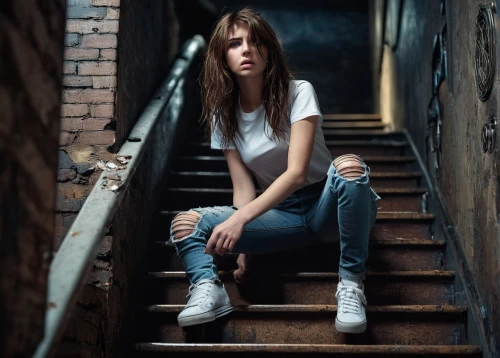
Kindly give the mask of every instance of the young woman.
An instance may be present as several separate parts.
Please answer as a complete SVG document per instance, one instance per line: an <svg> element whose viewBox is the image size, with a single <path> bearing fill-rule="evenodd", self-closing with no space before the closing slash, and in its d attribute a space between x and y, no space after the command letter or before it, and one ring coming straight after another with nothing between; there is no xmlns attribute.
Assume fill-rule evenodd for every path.
<svg viewBox="0 0 500 358"><path fill-rule="evenodd" d="M242 279L246 273L246 254L270 253L299 247L320 241L327 242L340 237L341 252L337 293L338 307L336 329L343 332L360 333L366 329L365 300L362 281L365 277L365 262L367 258L369 232L375 221L377 196L370 188L369 169L358 156L349 154L338 157L333 161L325 142L321 126L322 118L315 91L309 82L295 80L285 65L282 47L271 27L259 14L248 8L237 12L228 13L218 22L208 46L202 75L203 117L211 137L211 149L222 149L227 161L234 189L233 206L198 208L178 214L171 223L170 238L183 262L191 284L186 307L178 316L179 326L187 326L209 322L232 311L230 301L210 254L240 253L235 279ZM257 198L253 175L264 192Z"/></svg>

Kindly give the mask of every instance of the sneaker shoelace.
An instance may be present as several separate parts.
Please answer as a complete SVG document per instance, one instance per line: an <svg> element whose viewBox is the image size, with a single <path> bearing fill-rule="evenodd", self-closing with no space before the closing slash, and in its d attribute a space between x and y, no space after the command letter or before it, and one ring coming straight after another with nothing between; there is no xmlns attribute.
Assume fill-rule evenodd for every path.
<svg viewBox="0 0 500 358"><path fill-rule="evenodd" d="M188 295L185 297L190 298L186 306L186 307L199 305L208 297L212 289L215 282L211 280L202 280L197 283L190 285Z"/></svg>
<svg viewBox="0 0 500 358"><path fill-rule="evenodd" d="M338 302L338 311L344 313L354 313L356 314L360 312L360 305L361 303L366 306L367 302L363 290L356 287L350 286L339 286L336 293L336 297Z"/></svg>

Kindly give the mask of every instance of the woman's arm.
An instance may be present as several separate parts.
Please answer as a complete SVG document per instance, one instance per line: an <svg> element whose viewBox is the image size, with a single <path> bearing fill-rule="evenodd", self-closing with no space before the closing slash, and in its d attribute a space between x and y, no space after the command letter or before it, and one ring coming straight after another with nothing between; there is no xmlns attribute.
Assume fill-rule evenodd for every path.
<svg viewBox="0 0 500 358"><path fill-rule="evenodd" d="M318 116L312 116L296 122L291 126L290 142L288 154L288 163L287 170L272 183L265 192L236 212L223 223L217 226L214 230L207 244L206 252L210 253L215 245L216 252L220 254L231 251L242 233L244 225L266 212L281 202L303 185L306 179L313 148L315 131L318 119Z"/></svg>
<svg viewBox="0 0 500 358"><path fill-rule="evenodd" d="M245 206L256 198L256 192L252 174L248 167L243 162L237 149L223 150L228 165L233 186L233 205L240 207Z"/></svg>

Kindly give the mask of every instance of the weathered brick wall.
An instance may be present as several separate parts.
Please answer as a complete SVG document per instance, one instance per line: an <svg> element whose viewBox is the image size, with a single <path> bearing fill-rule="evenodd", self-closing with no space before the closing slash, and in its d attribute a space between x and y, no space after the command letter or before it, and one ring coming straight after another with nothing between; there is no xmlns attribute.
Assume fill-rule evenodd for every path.
<svg viewBox="0 0 500 358"><path fill-rule="evenodd" d="M0 6L0 211L0 357L31 357L44 335L48 267L50 263L54 232L54 216L56 193L57 151L58 147L65 13L65 0L1 0Z"/></svg>
<svg viewBox="0 0 500 358"><path fill-rule="evenodd" d="M67 0L67 18L63 73L64 71L62 101L58 183L58 191L55 247L57 248L100 174L92 168L99 159L108 160L112 158L111 148L115 141L115 104L117 80L117 53L120 6L120 0Z"/></svg>

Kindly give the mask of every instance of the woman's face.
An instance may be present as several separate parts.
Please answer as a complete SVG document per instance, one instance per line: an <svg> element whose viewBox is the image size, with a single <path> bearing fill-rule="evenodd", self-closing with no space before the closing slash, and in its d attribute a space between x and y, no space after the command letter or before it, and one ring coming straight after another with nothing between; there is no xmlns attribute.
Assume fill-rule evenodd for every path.
<svg viewBox="0 0 500 358"><path fill-rule="evenodd" d="M239 22L233 25L229 33L229 37L227 42L225 55L227 63L232 73L238 77L254 77L262 74L266 68L267 50L265 47L261 46L262 57L255 43L250 41L249 37L248 24Z"/></svg>

